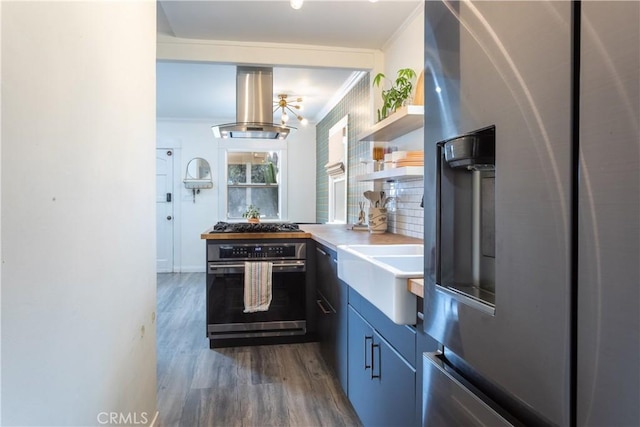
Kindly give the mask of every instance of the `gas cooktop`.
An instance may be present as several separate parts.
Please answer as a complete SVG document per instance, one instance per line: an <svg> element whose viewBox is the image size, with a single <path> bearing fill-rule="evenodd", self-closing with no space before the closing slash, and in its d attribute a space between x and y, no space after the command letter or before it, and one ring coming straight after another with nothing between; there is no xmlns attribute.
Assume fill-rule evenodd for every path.
<svg viewBox="0 0 640 427"><path fill-rule="evenodd" d="M284 232L304 232L300 230L298 224L290 223L268 222L270 223L236 223L218 222L213 228L211 232L216 233L261 233Z"/></svg>

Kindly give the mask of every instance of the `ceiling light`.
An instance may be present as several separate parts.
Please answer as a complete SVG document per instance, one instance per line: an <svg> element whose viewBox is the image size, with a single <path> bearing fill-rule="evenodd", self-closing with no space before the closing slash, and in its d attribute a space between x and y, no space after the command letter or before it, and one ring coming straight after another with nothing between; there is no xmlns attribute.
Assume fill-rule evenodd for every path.
<svg viewBox="0 0 640 427"><path fill-rule="evenodd" d="M281 111L281 117L280 122L284 125L289 119L289 111L301 124L306 125L308 122L308 120L294 111L295 110L302 110L302 105L300 104L303 100L299 97L294 100L296 101L288 101L286 94L278 94L278 100L273 102L274 108L274 114L279 110Z"/></svg>
<svg viewBox="0 0 640 427"><path fill-rule="evenodd" d="M290 5L293 9L297 10L301 8L303 4L303 0L290 0Z"/></svg>

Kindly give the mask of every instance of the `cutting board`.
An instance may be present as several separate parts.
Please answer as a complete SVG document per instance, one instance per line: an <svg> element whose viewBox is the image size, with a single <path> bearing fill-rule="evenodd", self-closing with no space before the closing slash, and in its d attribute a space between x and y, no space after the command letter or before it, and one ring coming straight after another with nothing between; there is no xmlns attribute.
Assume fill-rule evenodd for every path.
<svg viewBox="0 0 640 427"><path fill-rule="evenodd" d="M419 76L414 89L414 95L412 104L415 105L424 105L424 71L422 71Z"/></svg>

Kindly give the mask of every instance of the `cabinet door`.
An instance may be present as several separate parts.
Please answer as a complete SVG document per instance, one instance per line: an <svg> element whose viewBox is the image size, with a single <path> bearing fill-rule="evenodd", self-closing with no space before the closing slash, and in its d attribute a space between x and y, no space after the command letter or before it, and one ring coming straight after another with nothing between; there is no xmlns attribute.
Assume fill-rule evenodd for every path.
<svg viewBox="0 0 640 427"><path fill-rule="evenodd" d="M377 404L372 397L376 394L372 388L375 384L371 381L371 348L373 337L373 330L363 318L349 305L348 313L348 396L351 403L364 426L369 426L375 424L375 408Z"/></svg>
<svg viewBox="0 0 640 427"><path fill-rule="evenodd" d="M387 341L374 331L373 348L371 353L372 359L372 389L375 393L372 399L376 404L373 411L374 422L366 425L389 426L415 426L419 424L416 414L416 371Z"/></svg>
<svg viewBox="0 0 640 427"><path fill-rule="evenodd" d="M319 324L319 338L321 346L321 352L325 361L335 372L343 389L347 393L348 380L347 375L347 285L339 281L337 274L337 253L319 244L316 248L316 257L317 273L316 280L320 302L318 314Z"/></svg>
<svg viewBox="0 0 640 427"><path fill-rule="evenodd" d="M336 258L333 251L321 245L317 245L315 254L316 258L317 271L316 276L317 288L325 297L333 305L335 299L337 278L337 267L332 260Z"/></svg>
<svg viewBox="0 0 640 427"><path fill-rule="evenodd" d="M406 360L355 311L352 306L348 306L348 352L349 356L348 361L349 398L355 410L364 426L414 426L420 424L416 415L416 399L415 390L416 372Z"/></svg>
<svg viewBox="0 0 640 427"><path fill-rule="evenodd" d="M317 322L318 327L317 332L320 345L320 351L326 364L333 369L335 369L334 344L335 340L336 320L336 314L323 294L318 290L316 294Z"/></svg>
<svg viewBox="0 0 640 427"><path fill-rule="evenodd" d="M348 393L348 378L347 380L348 364L348 310L347 285L343 281L337 280L337 296L334 307L336 312L335 335L335 341L336 373L344 391Z"/></svg>
<svg viewBox="0 0 640 427"><path fill-rule="evenodd" d="M318 322L318 336L320 344L320 351L326 363L333 369L335 369L334 345L335 337L335 311L329 301L330 283L332 274L329 253L325 251L323 246L317 246L315 251L316 267L317 306Z"/></svg>

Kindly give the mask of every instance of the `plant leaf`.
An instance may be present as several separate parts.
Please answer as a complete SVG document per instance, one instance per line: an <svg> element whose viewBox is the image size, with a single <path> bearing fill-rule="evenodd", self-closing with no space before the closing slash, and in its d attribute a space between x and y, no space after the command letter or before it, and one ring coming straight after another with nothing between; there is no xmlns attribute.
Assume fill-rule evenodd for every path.
<svg viewBox="0 0 640 427"><path fill-rule="evenodd" d="M383 73L379 73L374 77L373 81L373 85L379 87L382 81L382 79L385 79L386 77Z"/></svg>

